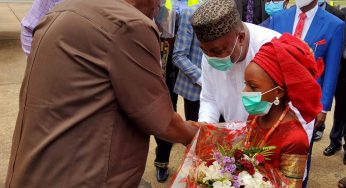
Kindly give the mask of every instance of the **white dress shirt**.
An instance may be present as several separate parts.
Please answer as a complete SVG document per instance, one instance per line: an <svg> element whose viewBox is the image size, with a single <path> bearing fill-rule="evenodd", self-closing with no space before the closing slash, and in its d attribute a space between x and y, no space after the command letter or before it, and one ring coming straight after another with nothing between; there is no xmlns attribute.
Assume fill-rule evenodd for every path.
<svg viewBox="0 0 346 188"><path fill-rule="evenodd" d="M243 61L236 63L229 71L220 71L213 68L209 65L205 57L202 58L202 89L200 99L199 121L201 122L216 123L218 122L221 114L227 122L232 121L247 121L248 114L245 110L242 103L241 94L244 87L244 74L246 66L248 65L263 44L270 41L275 37L279 37L282 35L275 31L249 23L245 23L249 30L250 38L248 51L246 57Z"/></svg>
<svg viewBox="0 0 346 188"><path fill-rule="evenodd" d="M302 38L300 39L304 40L308 31L310 27L314 17L318 9L318 4L316 4L316 6L312 9L306 12L305 13L307 17L306 17L303 30L302 33ZM292 34L294 34L299 20L299 16L302 12L297 6L295 17L293 28Z"/></svg>

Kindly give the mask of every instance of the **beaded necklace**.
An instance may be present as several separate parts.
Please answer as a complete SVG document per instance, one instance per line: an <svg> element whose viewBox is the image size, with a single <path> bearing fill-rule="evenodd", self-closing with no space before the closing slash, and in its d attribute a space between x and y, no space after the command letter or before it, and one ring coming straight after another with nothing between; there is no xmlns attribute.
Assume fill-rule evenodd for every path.
<svg viewBox="0 0 346 188"><path fill-rule="evenodd" d="M289 110L289 106L287 106L283 113L281 115L277 122L274 125L267 133L259 144L259 147L263 147L264 146L271 135L275 130L281 122L286 115ZM255 116L255 117L252 121L249 127L249 130L244 143L244 147L248 149L250 148L251 144L249 140L253 131L256 127L256 122L258 118L258 116Z"/></svg>

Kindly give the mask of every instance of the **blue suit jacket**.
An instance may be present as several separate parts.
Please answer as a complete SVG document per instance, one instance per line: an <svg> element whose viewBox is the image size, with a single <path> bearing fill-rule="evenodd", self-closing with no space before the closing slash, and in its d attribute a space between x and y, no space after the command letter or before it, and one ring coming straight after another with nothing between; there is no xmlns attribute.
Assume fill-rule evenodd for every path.
<svg viewBox="0 0 346 188"><path fill-rule="evenodd" d="M318 7L318 9L304 40L305 40L314 52L314 54L316 61L319 57L323 58L325 65L324 73L319 79L318 81L321 86L322 90L322 103L324 111L330 111L332 104L336 86L339 68L340 59L342 55L343 44L344 38L344 31L345 23L338 18L324 10ZM281 33L292 33L296 11L296 5L290 8L277 14L273 15L268 27L272 29ZM316 43L323 41L324 39L327 43L318 45Z"/></svg>

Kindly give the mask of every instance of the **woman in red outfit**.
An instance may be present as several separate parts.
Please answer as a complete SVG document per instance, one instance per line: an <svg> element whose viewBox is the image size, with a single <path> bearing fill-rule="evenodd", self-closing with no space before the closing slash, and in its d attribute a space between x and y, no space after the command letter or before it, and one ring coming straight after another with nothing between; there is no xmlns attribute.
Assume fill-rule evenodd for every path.
<svg viewBox="0 0 346 188"><path fill-rule="evenodd" d="M324 63L316 62L310 48L302 41L288 34L284 34L279 39L275 38L270 42L263 45L245 71L244 77L245 81L245 87L242 94L242 100L245 108L250 115L248 130L245 146L277 146L273 154L268 162L278 169L289 179L290 183L289 187L301 187L304 174L306 160L309 149L309 144L307 135L301 124L293 111L290 110L290 103L298 109L306 122L312 121L321 110L322 106L320 102L321 96L321 91L320 87L316 81L323 69L318 67Z"/></svg>

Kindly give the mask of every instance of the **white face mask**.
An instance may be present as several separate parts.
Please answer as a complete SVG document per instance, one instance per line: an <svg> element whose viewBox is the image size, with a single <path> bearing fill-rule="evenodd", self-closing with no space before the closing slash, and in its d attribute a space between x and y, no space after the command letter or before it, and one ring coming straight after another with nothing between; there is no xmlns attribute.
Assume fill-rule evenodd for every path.
<svg viewBox="0 0 346 188"><path fill-rule="evenodd" d="M311 3L313 0L296 0L295 3L298 8L301 8Z"/></svg>

